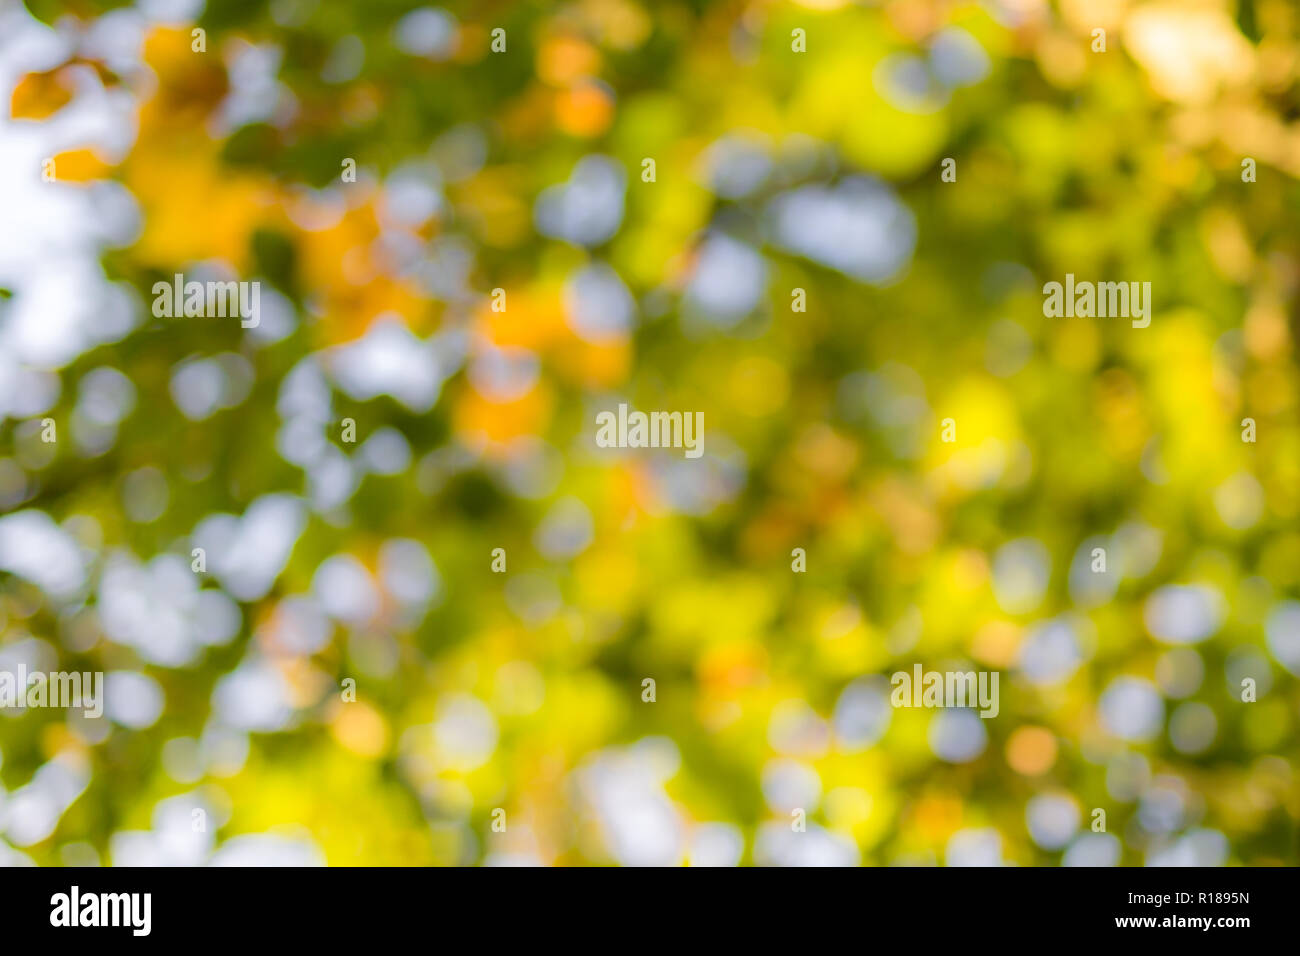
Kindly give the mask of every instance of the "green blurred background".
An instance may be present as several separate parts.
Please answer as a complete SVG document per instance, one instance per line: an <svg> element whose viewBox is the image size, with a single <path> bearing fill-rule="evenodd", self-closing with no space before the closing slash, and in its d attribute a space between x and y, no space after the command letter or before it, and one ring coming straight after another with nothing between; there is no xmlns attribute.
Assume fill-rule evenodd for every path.
<svg viewBox="0 0 1300 956"><path fill-rule="evenodd" d="M1296 865L1300 792L1295 766L1300 702L1300 423L1297 419L1300 12L1290 0L764 2L350 3L321 0L0 3L0 669L106 671L106 713L0 710L0 864L747 864ZM1000 672L1000 714L890 707L888 675L915 666ZM704 454L595 447L595 414L618 406L704 413ZM174 276L261 282L261 321L153 317L151 287ZM1078 279L1151 282L1153 320L1043 317L1043 284Z"/></svg>

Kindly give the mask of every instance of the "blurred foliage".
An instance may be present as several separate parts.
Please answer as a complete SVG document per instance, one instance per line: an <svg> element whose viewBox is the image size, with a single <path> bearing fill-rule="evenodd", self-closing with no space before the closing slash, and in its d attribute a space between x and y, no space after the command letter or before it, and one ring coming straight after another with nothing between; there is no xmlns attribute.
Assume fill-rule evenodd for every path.
<svg viewBox="0 0 1300 956"><path fill-rule="evenodd" d="M1296 389L1300 24L1291 2L722 2L452 3L449 45L428 56L401 50L395 30L411 3L218 0L189 22L145 28L138 71L98 65L99 83L131 96L139 129L124 155L56 156L59 177L121 182L139 204L139 235L102 257L108 277L138 291L138 327L58 368L60 440L48 461L20 446L40 440L26 421L0 424L0 455L23 463L25 492L5 510L40 509L81 536L98 582L110 553L189 558L197 525L277 491L314 503L287 565L264 598L241 601L238 635L185 666L163 666L101 632L97 583L72 607L17 576L0 577L3 642L36 637L58 648L59 668L140 672L160 685L166 708L152 725L91 734L58 709L0 717L0 780L10 796L60 753L87 764L91 780L45 839L19 849L38 864L66 862L69 843L115 861L114 834L149 829L159 800L195 792L214 813L215 843L266 831L305 835L331 864L666 862L709 859L704 834L743 836L743 861L952 861L955 835L997 831L1006 861L1055 865L1063 852L1030 837L1026 805L1041 793L1075 802L1081 835L1101 807L1129 865L1152 861L1189 834L1223 833L1231 864L1297 863L1299 691L1266 630L1300 594L1300 435ZM365 473L346 500L318 507L311 471L282 457L286 375L395 315L420 340L458 334L467 351L427 411L390 395L357 399L334 385L325 439L353 463L340 423L354 418L359 442L388 426L404 435L412 460L395 474ZM882 181L915 219L916 246L900 274L869 283L776 240L772 203L797 188L854 180ZM1211 636L1194 647L1205 673L1187 699L1213 711L1213 742L1193 754L1175 746L1167 726L1183 702L1163 692L1160 730L1148 739L1119 740L1102 721L1103 693L1121 676L1159 686L1171 646L1152 635L1153 594L1194 583L1224 602ZM436 564L441 597L413 620L384 606L365 621L330 620L329 640L307 654L289 648L276 615L332 555L349 554L373 572L388 539L418 539ZM897 709L869 747L845 742L845 688L914 665L1001 671L1001 710L973 760L943 761L932 746L938 711ZM176 738L213 739L215 689L237 666L269 660L293 709L278 730L248 733L247 757L182 782L167 764ZM152 283L215 261L284 295L298 320L282 340L258 342L234 320L152 318ZM538 198L595 153L625 169L624 210L609 238L574 244L538 232ZM689 461L670 448L613 457L593 448L594 413L624 401L639 409L703 411L706 456ZM1151 282L1154 319L1144 330L1123 319L1044 318L1042 284L1065 277ZM691 314L691 291L719 235L762 254L757 304L727 323ZM66 437L83 375L107 365L127 375L138 397L109 448L86 454ZM180 361L233 352L253 370L246 397L196 422L172 398ZM584 338L565 284L591 261L611 265L637 302L634 327ZM278 56L259 117L227 129L217 121L249 43ZM1082 662L1056 684L1025 679L1023 648L1051 620L1069 622ZM1051 573L1038 597L1017 603L995 589L1006 544L1040 542ZM15 122L45 123L63 107L58 69L21 79L10 100ZM770 164L753 189L718 190L717 144L739 134ZM547 554L539 527L576 500L590 519L590 538L573 554ZM30 15L76 35L122 3L29 1ZM942 37L973 39L989 61L978 81L945 83ZM403 174L432 183L437 211L411 224L385 205ZM1070 571L1100 541L1116 583L1102 601L1083 601ZM161 471L166 508L144 521L128 515L129 475ZM459 289L432 291L422 270L437 250L467 254ZM808 807L810 857L787 848L791 806ZM1258 665L1259 701L1240 702L1230 663ZM511 388L489 386L493 348L513 357ZM524 495L512 467L556 474ZM1169 828L1152 822L1169 792L1179 807ZM1133 557L1133 537L1157 542L1149 562ZM898 242L863 228L848 243ZM1242 158L1258 161L1257 182L1242 182ZM508 572L492 573L492 549L505 548ZM807 573L791 572L794 548L806 549ZM206 30L206 53L191 51L194 25ZM794 288L807 290L807 312L790 310ZM956 182L941 181L943 158L956 158ZM1258 442L1242 442L1242 419L1256 421ZM356 703L339 700L344 679L356 680Z"/></svg>

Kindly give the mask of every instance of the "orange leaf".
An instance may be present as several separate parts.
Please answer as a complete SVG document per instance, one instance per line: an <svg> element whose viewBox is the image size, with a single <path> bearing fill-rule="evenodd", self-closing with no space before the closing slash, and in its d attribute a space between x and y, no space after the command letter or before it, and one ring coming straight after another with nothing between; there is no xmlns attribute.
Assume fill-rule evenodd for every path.
<svg viewBox="0 0 1300 956"><path fill-rule="evenodd" d="M44 120L71 102L73 91L62 68L47 72L26 74L16 85L11 98L11 114L14 119Z"/></svg>
<svg viewBox="0 0 1300 956"><path fill-rule="evenodd" d="M53 179L60 182L87 182L105 177L110 169L109 165L102 160L90 149L79 149L58 154L54 158Z"/></svg>

